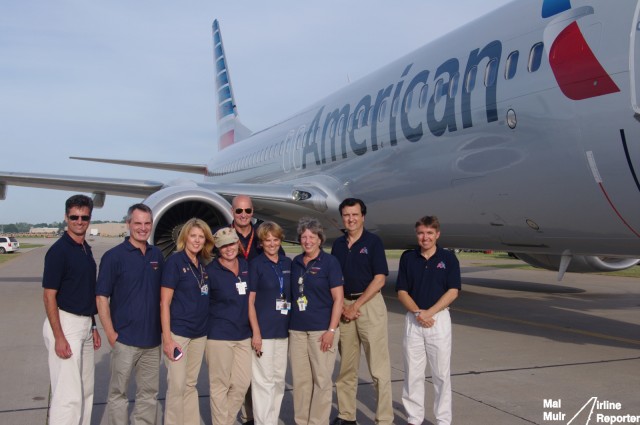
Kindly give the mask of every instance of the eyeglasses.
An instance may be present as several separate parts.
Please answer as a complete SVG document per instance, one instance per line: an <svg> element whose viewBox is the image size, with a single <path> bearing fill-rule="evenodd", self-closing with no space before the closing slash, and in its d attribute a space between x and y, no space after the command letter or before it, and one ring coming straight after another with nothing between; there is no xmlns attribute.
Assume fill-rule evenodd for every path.
<svg viewBox="0 0 640 425"><path fill-rule="evenodd" d="M240 208L236 208L235 211L236 214L242 214L243 210L246 214L251 214L253 210L251 209L253 208L246 208L244 209Z"/></svg>
<svg viewBox="0 0 640 425"><path fill-rule="evenodd" d="M90 221L91 217L90 215L84 215L80 216L76 215L70 215L68 217L70 221L76 221L79 219L80 219L84 222L86 222Z"/></svg>

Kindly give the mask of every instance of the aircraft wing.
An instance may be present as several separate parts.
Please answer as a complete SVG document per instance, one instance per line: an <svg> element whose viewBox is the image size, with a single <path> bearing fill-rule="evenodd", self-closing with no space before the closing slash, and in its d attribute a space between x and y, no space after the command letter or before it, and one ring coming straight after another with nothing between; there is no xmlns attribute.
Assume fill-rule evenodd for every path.
<svg viewBox="0 0 640 425"><path fill-rule="evenodd" d="M164 183L150 180L141 180L62 175L31 173L9 172L0 171L0 200L6 199L6 189L7 185L63 190L88 192L106 194L119 196L142 197L146 197L159 190L164 187Z"/></svg>
<svg viewBox="0 0 640 425"><path fill-rule="evenodd" d="M205 164L194 164L174 163L162 162L140 161L101 158L81 157L69 157L70 159L87 161L105 163L137 167L155 169L166 170L205 175L207 171L207 168Z"/></svg>

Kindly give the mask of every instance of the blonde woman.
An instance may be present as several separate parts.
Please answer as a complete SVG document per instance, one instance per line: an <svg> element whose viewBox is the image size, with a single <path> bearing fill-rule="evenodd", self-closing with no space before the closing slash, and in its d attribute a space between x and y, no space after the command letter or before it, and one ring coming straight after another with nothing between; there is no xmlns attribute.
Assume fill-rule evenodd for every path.
<svg viewBox="0 0 640 425"><path fill-rule="evenodd" d="M205 222L197 218L192 218L185 223L178 237L177 251L167 259L163 273L161 291L161 317L163 348L167 370L167 387L164 423L168 425L200 425L200 420L198 396L196 385L207 341L207 325L209 301L209 281L205 267L210 260L214 242L210 228Z"/></svg>

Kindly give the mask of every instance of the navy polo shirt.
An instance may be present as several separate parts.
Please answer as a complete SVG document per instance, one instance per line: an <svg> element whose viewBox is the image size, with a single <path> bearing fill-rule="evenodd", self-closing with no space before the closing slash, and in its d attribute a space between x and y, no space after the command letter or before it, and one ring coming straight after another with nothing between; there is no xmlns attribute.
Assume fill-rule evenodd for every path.
<svg viewBox="0 0 640 425"><path fill-rule="evenodd" d="M345 295L363 293L371 282L374 276L379 274L388 275L388 267L383 244L381 238L365 229L359 239L349 248L346 234L342 236L335 241L332 248L331 254L337 258L340 263L344 277L344 289Z"/></svg>
<svg viewBox="0 0 640 425"><path fill-rule="evenodd" d="M238 276L215 260L208 264L206 268L210 280L209 295L209 310L207 339L238 341L252 337L248 316L248 298L250 281L247 261L239 255L239 272ZM236 285L239 281L247 282L247 288L244 295L239 294Z"/></svg>
<svg viewBox="0 0 640 425"><path fill-rule="evenodd" d="M76 243L66 231L62 237L51 246L45 255L42 288L57 290L56 299L59 308L67 312L78 315L91 316L97 313L95 297L96 273L97 267L93 257L91 248L85 240L83 244Z"/></svg>
<svg viewBox="0 0 640 425"><path fill-rule="evenodd" d="M308 262L307 267L303 263L303 253L295 257L291 265L292 307L290 325L290 330L301 331L316 331L329 329L333 304L331 289L344 285L340 264L336 258L331 255L321 251L317 258ZM305 311L300 311L297 301L300 296L298 280L302 276L304 280L304 294L308 302Z"/></svg>
<svg viewBox="0 0 640 425"><path fill-rule="evenodd" d="M199 258L199 267L195 266L184 251L174 253L168 258L164 266L162 276L162 287L172 288L174 291L170 306L170 319L171 333L187 338L199 338L207 335L207 326L209 299L208 294L203 295L201 285L209 285L209 280L202 259Z"/></svg>
<svg viewBox="0 0 640 425"><path fill-rule="evenodd" d="M425 310L433 306L444 294L449 289L461 289L461 274L458 260L453 252L443 249L438 246L434 255L428 260L421 255L419 248L406 251L401 255L396 286L396 291L406 290L419 308Z"/></svg>
<svg viewBox="0 0 640 425"><path fill-rule="evenodd" d="M144 255L141 250L133 246L127 237L124 242L107 251L101 259L96 291L96 295L110 297L110 310L113 326L118 335L117 341L126 345L145 348L158 346L161 341L160 310L160 287L164 260L160 249L147 243L146 251Z"/></svg>
<svg viewBox="0 0 640 425"><path fill-rule="evenodd" d="M276 264L262 254L250 262L249 273L251 277L250 291L256 294L254 304L261 335L263 339L288 338L288 333L290 312L285 315L276 309L276 299L280 298L281 294L290 302L292 301L291 294L290 273L292 260L281 253ZM282 278L282 290L279 284Z"/></svg>

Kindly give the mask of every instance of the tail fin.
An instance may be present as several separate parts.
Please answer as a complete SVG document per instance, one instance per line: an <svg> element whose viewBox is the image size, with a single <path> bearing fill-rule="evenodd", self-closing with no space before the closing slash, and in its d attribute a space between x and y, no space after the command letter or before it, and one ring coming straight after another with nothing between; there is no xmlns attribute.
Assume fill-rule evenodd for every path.
<svg viewBox="0 0 640 425"><path fill-rule="evenodd" d="M249 136L252 132L244 126L239 120L225 56L218 20L214 20L213 26L214 59L216 71L217 111L218 145L219 151Z"/></svg>

